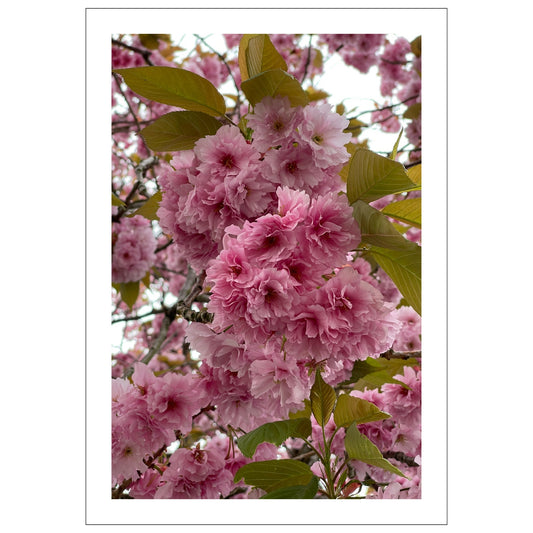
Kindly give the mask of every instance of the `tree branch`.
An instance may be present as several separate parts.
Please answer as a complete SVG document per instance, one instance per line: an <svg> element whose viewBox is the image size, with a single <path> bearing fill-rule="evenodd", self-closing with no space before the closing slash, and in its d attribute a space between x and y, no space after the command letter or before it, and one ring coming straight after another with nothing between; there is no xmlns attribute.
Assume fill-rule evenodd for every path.
<svg viewBox="0 0 533 533"><path fill-rule="evenodd" d="M409 466L415 467L420 466L415 460L415 459L406 455L402 452L387 451L383 453L383 457L387 459L391 458L403 463Z"/></svg>
<svg viewBox="0 0 533 533"><path fill-rule="evenodd" d="M134 46L125 43L119 40L113 39L111 43L121 47L137 53L141 55L145 61L149 66L154 66L150 59L150 57L152 52L148 50L144 50Z"/></svg>
<svg viewBox="0 0 533 533"><path fill-rule="evenodd" d="M412 351L396 352L391 347L388 351L381 354L379 358L389 359L387 360L396 359L402 359L406 360L410 358L421 358L421 350L416 351Z"/></svg>

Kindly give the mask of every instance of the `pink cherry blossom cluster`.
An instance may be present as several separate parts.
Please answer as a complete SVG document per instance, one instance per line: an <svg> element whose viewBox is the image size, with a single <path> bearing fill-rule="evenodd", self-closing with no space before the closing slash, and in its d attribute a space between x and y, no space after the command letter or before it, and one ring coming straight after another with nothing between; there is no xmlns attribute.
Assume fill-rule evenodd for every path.
<svg viewBox="0 0 533 533"><path fill-rule="evenodd" d="M337 52L346 64L352 66L363 73L367 73L371 66L378 64L378 52L385 43L385 35L379 34L327 34L319 36L321 41L327 45L330 54Z"/></svg>
<svg viewBox="0 0 533 533"><path fill-rule="evenodd" d="M309 369L321 364L326 380L335 384L347 378L355 360L378 355L391 347L399 326L379 290L362 278L357 269L348 264L333 273L332 265L344 265L348 252L359 244L359 231L345 196L331 193L311 199L305 192L284 188L277 188L278 206L275 212L227 229L223 249L207 270L206 282L210 288L209 312L214 313L213 325L190 324L187 334L191 346L203 354L201 370L222 422L248 429L265 422L286 417L290 411L300 409L310 389Z"/></svg>
<svg viewBox="0 0 533 533"><path fill-rule="evenodd" d="M112 381L112 466L113 484L120 483L126 479L137 479L147 468L146 460L158 451L172 443L176 438L176 431L186 434L192 429L192 417L209 403L202 380L192 374L167 373L158 378L143 363L135 363L131 382L125 379L117 378Z"/></svg>
<svg viewBox="0 0 533 533"><path fill-rule="evenodd" d="M240 226L247 220L253 220L273 210L276 205L276 187L286 186L313 194L319 194L340 190L342 183L337 173L350 156L344 145L350 141L351 135L342 131L349 124L346 119L331 111L331 106L326 104L304 107L291 107L288 98L267 98L255 106L254 113L248 116L248 126L253 129L253 141L247 141L238 128L229 125L220 127L216 134L198 140L193 150L177 154L160 175L160 184L164 192L158 213L162 229L171 235L197 272L205 269L209 261L215 258L222 249L222 241L227 227L235 225Z"/></svg>
<svg viewBox="0 0 533 533"><path fill-rule="evenodd" d="M119 222L114 224L113 230L112 273L112 279L113 283L125 283L138 281L142 279L155 262L155 252L157 244L150 222L142 216L135 216L131 218L123 217Z"/></svg>

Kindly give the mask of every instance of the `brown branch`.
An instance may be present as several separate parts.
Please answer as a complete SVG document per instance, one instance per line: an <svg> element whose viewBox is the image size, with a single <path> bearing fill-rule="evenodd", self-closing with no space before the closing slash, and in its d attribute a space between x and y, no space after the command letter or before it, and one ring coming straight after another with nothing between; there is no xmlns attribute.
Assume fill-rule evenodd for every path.
<svg viewBox="0 0 533 533"><path fill-rule="evenodd" d="M420 466L415 460L415 459L406 455L402 452L396 451L398 452L388 451L383 453L383 457L387 459L391 458L403 463L409 466L415 467Z"/></svg>
<svg viewBox="0 0 533 533"><path fill-rule="evenodd" d="M406 360L410 358L421 358L421 350L415 351L410 351L396 352L392 348L387 351L381 354L379 358L389 359L387 360L396 359L402 359Z"/></svg>
<svg viewBox="0 0 533 533"><path fill-rule="evenodd" d="M112 74L117 84L119 91L126 102L126 103L131 114L132 115L136 125L138 131L142 130L141 129L138 119L132 107L121 86L121 82L118 75L117 74L113 72Z"/></svg>
<svg viewBox="0 0 533 533"><path fill-rule="evenodd" d="M141 55L145 61L149 66L154 66L150 59L152 52L148 50L144 50L134 46L125 43L119 40L113 39L111 43L121 47L137 53Z"/></svg>

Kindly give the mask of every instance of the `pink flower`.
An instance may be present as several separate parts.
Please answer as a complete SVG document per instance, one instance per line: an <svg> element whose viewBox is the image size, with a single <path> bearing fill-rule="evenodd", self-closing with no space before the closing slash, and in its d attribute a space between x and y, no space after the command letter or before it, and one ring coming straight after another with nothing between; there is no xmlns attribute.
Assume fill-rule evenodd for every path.
<svg viewBox="0 0 533 533"><path fill-rule="evenodd" d="M398 351L410 351L419 350L421 347L421 317L411 307L403 306L393 311L393 315L401 322L401 328L397 335L393 345L393 348Z"/></svg>
<svg viewBox="0 0 533 533"><path fill-rule="evenodd" d="M357 246L360 241L360 233L359 228L353 217L352 210L345 196L331 193L324 196L317 197L312 200L304 226L306 239L305 244L307 253L318 263L329 266L342 264L345 260L347 253Z"/></svg>
<svg viewBox="0 0 533 533"><path fill-rule="evenodd" d="M173 453L170 459L170 466L166 469L161 477L161 483L155 494L155 499L218 499L222 495L227 495L233 487L233 476L230 471L226 470L223 455L215 448L201 450L199 446L193 449L180 448Z"/></svg>
<svg viewBox="0 0 533 533"><path fill-rule="evenodd" d="M419 427L421 422L421 372L417 371L411 367L404 367L403 374L393 376L398 380L406 384L408 388L402 386L397 384L385 384L382 386L384 403L388 406L389 412L401 425Z"/></svg>
<svg viewBox="0 0 533 533"><path fill-rule="evenodd" d="M197 56L189 59L185 65L186 69L197 74L210 81L215 87L219 87L229 76L228 71L225 66L215 54L203 54L201 57Z"/></svg>
<svg viewBox="0 0 533 533"><path fill-rule="evenodd" d="M380 124L381 128L384 132L388 132L395 133L399 131L401 127L398 117L392 113L390 109L384 109L372 112L371 117L372 122Z"/></svg>
<svg viewBox="0 0 533 533"><path fill-rule="evenodd" d="M350 158L345 146L351 139L351 134L342 132L349 126L349 121L331 110L332 106L325 103L314 106L309 105L304 108L302 119L298 126L299 139L311 148L313 156L313 160L318 167L323 168L344 164Z"/></svg>
<svg viewBox="0 0 533 533"><path fill-rule="evenodd" d="M157 243L151 227L150 221L140 216L136 216L132 218L123 217L119 223L114 224L114 231L116 238L113 248L112 261L112 279L114 283L124 283L140 281L153 265L156 259L155 252Z"/></svg>
<svg viewBox="0 0 533 533"><path fill-rule="evenodd" d="M187 329L187 338L192 347L203 355L203 361L205 361L212 367L222 368L231 372L236 372L238 377L240 377L247 372L247 359L244 346L231 331L219 333L217 334L205 324L197 323L190 323Z"/></svg>
<svg viewBox="0 0 533 533"><path fill-rule="evenodd" d="M263 358L254 360L250 366L251 391L254 396L259 397L265 396L276 401L282 408L298 410L303 404L304 399L308 397L311 384L305 368L287 354L280 350L279 341L271 344L265 348Z"/></svg>
<svg viewBox="0 0 533 533"><path fill-rule="evenodd" d="M259 158L259 154L253 146L247 143L239 129L233 126L225 125L218 129L215 135L208 136L198 140L195 145L194 152L199 162L198 169L200 173L206 172L213 179L219 179L229 175L234 175L246 168L251 164L257 162Z"/></svg>
<svg viewBox="0 0 533 533"><path fill-rule="evenodd" d="M209 402L200 379L191 374L184 375L172 373L167 373L153 381L148 388L146 395L147 408L150 414L163 425L186 434L192 427L192 416L198 413L202 407L206 406Z"/></svg>
<svg viewBox="0 0 533 533"><path fill-rule="evenodd" d="M254 130L253 135L253 146L261 152L266 152L269 148L279 146L286 146L294 139L296 124L301 121L302 107L292 107L288 97L279 97L273 98L267 95L262 101L255 105L253 114L247 115L247 126Z"/></svg>
<svg viewBox="0 0 533 533"><path fill-rule="evenodd" d="M300 189L309 193L325 179L323 170L314 163L313 158L313 150L308 144L304 143L290 145L269 151L265 154L262 170L265 179L278 183L282 186L286 186L295 189Z"/></svg>

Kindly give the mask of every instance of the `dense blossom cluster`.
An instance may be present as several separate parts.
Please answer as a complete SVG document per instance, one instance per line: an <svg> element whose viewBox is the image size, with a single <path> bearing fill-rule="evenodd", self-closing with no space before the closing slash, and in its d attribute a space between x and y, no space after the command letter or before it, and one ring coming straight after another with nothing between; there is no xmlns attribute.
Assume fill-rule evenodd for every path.
<svg viewBox="0 0 533 533"><path fill-rule="evenodd" d="M157 243L149 221L139 215L131 218L122 218L118 223L114 224L113 232L112 267L112 281L115 283L124 283L140 281L153 265L156 259L155 252Z"/></svg>
<svg viewBox="0 0 533 533"><path fill-rule="evenodd" d="M170 165L160 174L160 184L165 193L158 212L162 228L172 236L193 267L199 271L205 269L209 261L215 258L221 250L226 228L235 225L240 226L246 221L255 219L273 210L277 204L276 191L278 186L286 186L312 194L339 191L341 184L338 172L349 156L345 146L352 136L343 132L349 121L330 110L331 106L325 104L305 107L291 107L288 98L267 98L256 106L254 113L248 116L248 126L254 130L252 142L246 140L238 128L231 126L222 126L216 134L199 140L193 150L174 156Z"/></svg>
<svg viewBox="0 0 533 533"><path fill-rule="evenodd" d="M192 305L192 313L208 312L209 319L176 319L176 309L164 300L151 320L125 325L123 338L136 344L114 354L112 397L112 485L126 487L132 498L259 498L264 492L233 480L238 469L249 462L309 455L309 446L300 439L288 439L285 448L262 442L250 460L234 444L235 429L248 433L264 423L285 419L303 408L318 372L328 385L336 386L349 379L355 363L393 350L414 353L421 348L421 317L407 304L388 274L358 254L362 234L353 214L340 173L350 157L349 120L323 101L295 107L288 97L266 97L253 107L239 106L239 126L224 121L215 134L199 138L193 148L160 158L152 177L162 196L154 223L140 216L118 216L113 225L113 283L132 283L152 275L152 287L164 292L172 302L191 292L190 280L200 280L203 291ZM308 441L329 458L331 471L346 465L353 483L337 489L346 497L364 482L371 487L368 498L420 498L421 467L421 373L419 365L411 366L380 387L350 391L351 396L367 400L392 417L360 425L358 429L410 478L345 457L345 428L337 427L332 416L324 428L311 415L312 431ZM377 35L319 35L318 43L359 71L380 70L382 96L420 104L420 59L411 60L408 40ZM113 106L128 101L128 111L115 112L113 182L121 199L129 198L137 174L122 162L135 148L135 162L150 155L141 138L121 126L129 112L147 124L173 108L139 97L113 77ZM320 49L301 45L300 35L276 35L271 40L296 80L311 79L324 70ZM222 58L199 47L179 65L211 81L216 88L231 78L240 89L241 81L236 58ZM144 40L134 35L126 47L113 46L113 68L144 66ZM391 104L372 112L372 120L388 132L397 132L402 125ZM175 67L170 42L160 40L158 48L149 49L150 64ZM406 134L415 147L420 147L420 116L409 121ZM314 456L310 470L323 481L328 475L326 466ZM150 348L158 345L157 355L146 364L139 362ZM237 47L242 35L224 35L229 48ZM398 198L392 194L373 203L377 210ZM420 230L409 228L406 238L420 243ZM140 300L129 306L131 312L143 317ZM124 302L115 296L116 310L126 314Z"/></svg>

